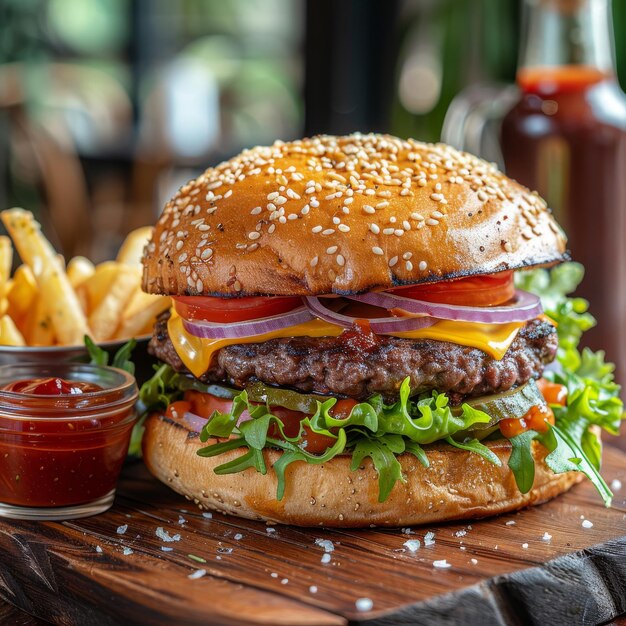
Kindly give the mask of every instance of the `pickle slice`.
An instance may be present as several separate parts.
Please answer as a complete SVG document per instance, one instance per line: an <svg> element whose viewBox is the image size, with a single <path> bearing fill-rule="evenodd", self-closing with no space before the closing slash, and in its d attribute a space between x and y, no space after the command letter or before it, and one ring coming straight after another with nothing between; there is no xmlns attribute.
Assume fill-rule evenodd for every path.
<svg viewBox="0 0 626 626"><path fill-rule="evenodd" d="M532 407L545 404L545 401L534 380L532 379L523 385L503 393L469 399L466 404L489 415L491 419L488 423L480 423L473 426L467 430L486 429L497 424L500 420L512 418L522 418ZM460 406L452 413L461 412Z"/></svg>
<svg viewBox="0 0 626 626"><path fill-rule="evenodd" d="M266 385L260 382L255 382L245 387L249 400L253 402L267 403L271 406L278 406L312 415L317 411L317 402L323 402L330 398L326 396L311 394L304 394L286 389L276 388Z"/></svg>

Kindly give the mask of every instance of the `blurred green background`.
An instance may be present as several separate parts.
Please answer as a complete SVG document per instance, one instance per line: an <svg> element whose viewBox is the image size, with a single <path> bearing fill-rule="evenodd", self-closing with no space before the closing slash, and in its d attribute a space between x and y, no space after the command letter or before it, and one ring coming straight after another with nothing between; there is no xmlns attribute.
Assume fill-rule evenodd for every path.
<svg viewBox="0 0 626 626"><path fill-rule="evenodd" d="M478 83L510 83L514 81L520 21L520 0L186 0L0 0L0 206L20 205L36 211L55 242L67 255L81 253L98 260L109 257L129 228L152 221L174 189L198 171L249 146L319 132L380 131L427 140L439 139L444 116L452 99L467 85ZM622 86L626 86L626 1L615 0L616 52Z"/></svg>

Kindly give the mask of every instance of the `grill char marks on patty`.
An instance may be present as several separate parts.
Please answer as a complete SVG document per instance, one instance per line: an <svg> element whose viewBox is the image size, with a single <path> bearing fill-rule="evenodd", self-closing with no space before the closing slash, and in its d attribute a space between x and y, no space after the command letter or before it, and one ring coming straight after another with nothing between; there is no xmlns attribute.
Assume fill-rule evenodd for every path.
<svg viewBox="0 0 626 626"><path fill-rule="evenodd" d="M521 329L503 358L499 361L478 349L441 341L404 339L390 336L379 336L363 349L356 349L340 337L300 337L273 339L262 343L238 344L221 348L214 357L210 368L200 379L206 382L222 383L243 387L249 382L260 381L270 385L293 388L299 391L364 399L375 393L380 393L388 400L396 399L400 384L408 375L413 393L420 393L435 390L448 393L454 405L465 398L501 392L541 376L545 365L554 360L558 344L555 328L547 322L536 319L528 322ZM149 348L150 352L179 371L187 371L167 334L167 313L158 320Z"/></svg>

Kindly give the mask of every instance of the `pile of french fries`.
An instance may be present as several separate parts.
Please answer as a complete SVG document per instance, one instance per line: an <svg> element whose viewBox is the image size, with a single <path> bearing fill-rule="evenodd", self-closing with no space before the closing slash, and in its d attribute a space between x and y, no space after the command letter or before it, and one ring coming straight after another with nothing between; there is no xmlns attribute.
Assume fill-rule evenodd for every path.
<svg viewBox="0 0 626 626"><path fill-rule="evenodd" d="M152 232L152 227L140 228L130 233L122 245L115 261L107 261L96 266L85 257L74 257L67 264L41 232L41 227L30 212L20 209L12 209L1 212L0 217L10 237L0 236L0 344L18 346L81 345L88 334L95 342L126 339L151 333L155 318L170 306L170 297L149 295L141 290L141 258L143 249ZM23 264L18 267L12 277L13 251L12 241Z"/></svg>

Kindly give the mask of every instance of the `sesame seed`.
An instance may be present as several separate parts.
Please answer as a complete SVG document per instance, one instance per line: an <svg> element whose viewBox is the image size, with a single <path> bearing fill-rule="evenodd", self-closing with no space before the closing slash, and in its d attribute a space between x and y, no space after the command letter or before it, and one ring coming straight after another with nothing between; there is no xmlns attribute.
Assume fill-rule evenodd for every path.
<svg viewBox="0 0 626 626"><path fill-rule="evenodd" d="M201 260L205 260L211 257L214 251L210 248L205 248L200 255Z"/></svg>
<svg viewBox="0 0 626 626"><path fill-rule="evenodd" d="M424 179L419 179L417 182L418 186L423 187L424 187L427 185L427 181Z"/></svg>
<svg viewBox="0 0 626 626"><path fill-rule="evenodd" d="M337 251L338 247L338 246L334 245L336 246L331 246L327 248L326 252L328 253L326 254L333 254Z"/></svg>
<svg viewBox="0 0 626 626"><path fill-rule="evenodd" d="M318 233L322 231L323 229L324 228L320 225L317 225L311 229L312 233Z"/></svg>
<svg viewBox="0 0 626 626"><path fill-rule="evenodd" d="M340 224L341 222L340 218L335 216L332 220L335 225Z"/></svg>
<svg viewBox="0 0 626 626"><path fill-rule="evenodd" d="M375 208L378 209L382 209L387 207L388 205L389 207L389 202L385 201L384 201L376 204Z"/></svg>
<svg viewBox="0 0 626 626"><path fill-rule="evenodd" d="M343 204L345 205L349 205L352 204L353 200L354 200L353 197L347 197L343 200Z"/></svg>
<svg viewBox="0 0 626 626"><path fill-rule="evenodd" d="M405 252L403 255L403 259L406 260L408 260L412 258L412 253L410 252Z"/></svg>
<svg viewBox="0 0 626 626"><path fill-rule="evenodd" d="M481 188L477 193L479 200L483 201L483 202L488 200L490 198L489 197Z"/></svg>
<svg viewBox="0 0 626 626"><path fill-rule="evenodd" d="M435 226L439 224L439 222L435 219L430 218L426 220L426 224L433 226Z"/></svg>
<svg viewBox="0 0 626 626"><path fill-rule="evenodd" d="M424 261L420 261L418 267L420 271L425 271L427 267L427 263Z"/></svg>
<svg viewBox="0 0 626 626"><path fill-rule="evenodd" d="M444 214L439 211L436 210L431 213L431 217L440 219L444 217Z"/></svg>
<svg viewBox="0 0 626 626"><path fill-rule="evenodd" d="M278 218L279 223L284 224L288 221L287 220L284 216L282 216Z"/></svg>
<svg viewBox="0 0 626 626"><path fill-rule="evenodd" d="M507 242L503 242L502 247L503 245L504 250L508 252L512 252L512 246L510 242L506 241Z"/></svg>
<svg viewBox="0 0 626 626"><path fill-rule="evenodd" d="M253 231L249 233L248 234L248 238L252 240L256 240L257 239L261 236L259 232Z"/></svg>
<svg viewBox="0 0 626 626"><path fill-rule="evenodd" d="M274 203L279 206L284 204L287 202L287 198L281 195L280 195L275 198Z"/></svg>
<svg viewBox="0 0 626 626"><path fill-rule="evenodd" d="M410 223L406 220L404 220L403 223L403 229L407 231L411 229L411 227Z"/></svg>
<svg viewBox="0 0 626 626"><path fill-rule="evenodd" d="M393 228L386 228L382 231L384 235L389 235L393 234L395 229Z"/></svg>
<svg viewBox="0 0 626 626"><path fill-rule="evenodd" d="M275 224L271 224L268 229L268 233L271 234L275 231L276 227L276 225Z"/></svg>
<svg viewBox="0 0 626 626"><path fill-rule="evenodd" d="M311 259L310 264L311 267L315 267L317 265L318 261L318 256L316 256Z"/></svg>
<svg viewBox="0 0 626 626"><path fill-rule="evenodd" d="M420 214L416 212L412 213L411 214L412 219L419 221L424 221L425 218Z"/></svg>
<svg viewBox="0 0 626 626"><path fill-rule="evenodd" d="M261 213L262 211L262 207L258 206L258 207L253 208L250 213L253 215L257 215Z"/></svg>
<svg viewBox="0 0 626 626"><path fill-rule="evenodd" d="M280 195L279 192L272 192L267 195L267 200L272 201L274 200Z"/></svg>
<svg viewBox="0 0 626 626"><path fill-rule="evenodd" d="M233 286L234 286L234 289L239 292L240 291L242 290L242 286L240 282L241 281L236 280Z"/></svg>
<svg viewBox="0 0 626 626"><path fill-rule="evenodd" d="M197 230L205 232L206 231L210 230L210 225L204 224L197 226Z"/></svg>
<svg viewBox="0 0 626 626"><path fill-rule="evenodd" d="M188 259L188 254L185 252L178 256L178 262L181 263Z"/></svg>
<svg viewBox="0 0 626 626"><path fill-rule="evenodd" d="M177 242L175 247L178 252L183 246L184 244L185 243L181 240L177 241Z"/></svg>
<svg viewBox="0 0 626 626"><path fill-rule="evenodd" d="M301 210L301 214L303 215L307 215L310 211L310 207L307 203Z"/></svg>
<svg viewBox="0 0 626 626"><path fill-rule="evenodd" d="M393 267L397 264L399 259L398 256L395 256L390 259L388 265L390 266L388 267Z"/></svg>
<svg viewBox="0 0 626 626"><path fill-rule="evenodd" d="M439 202L439 201L443 199L443 195L439 193L432 193L430 196L431 199Z"/></svg>
<svg viewBox="0 0 626 626"><path fill-rule="evenodd" d="M379 234L380 232L380 228L377 224L373 223L371 223L370 226L370 230L375 234Z"/></svg>
<svg viewBox="0 0 626 626"><path fill-rule="evenodd" d="M286 191L287 196L292 199L300 199L301 197L300 195L295 192L290 188Z"/></svg>
<svg viewBox="0 0 626 626"><path fill-rule="evenodd" d="M394 234L399 237L403 236L405 232L404 230L400 229L396 229L395 231L394 229Z"/></svg>
<svg viewBox="0 0 626 626"><path fill-rule="evenodd" d="M342 254L338 254L336 258L337 264L340 266L344 266L345 264L345 259Z"/></svg>
<svg viewBox="0 0 626 626"><path fill-rule="evenodd" d="M345 224L339 224L338 229L340 231L345 233L350 231L350 227Z"/></svg>
<svg viewBox="0 0 626 626"><path fill-rule="evenodd" d="M413 265L411 261L406 261L406 262L405 266L407 271L412 271L413 269Z"/></svg>
<svg viewBox="0 0 626 626"><path fill-rule="evenodd" d="M335 229L330 228L322 231L322 235L327 236L332 234L335 233Z"/></svg>
<svg viewBox="0 0 626 626"><path fill-rule="evenodd" d="M196 288L198 292L204 291L203 290L203 282L200 280L202 279L198 279L196 283Z"/></svg>
<svg viewBox="0 0 626 626"><path fill-rule="evenodd" d="M383 250L379 247L378 246L374 246L373 248L372 246L372 252L376 255L382 256L384 254Z"/></svg>
<svg viewBox="0 0 626 626"><path fill-rule="evenodd" d="M294 220L298 219L298 214L294 213L292 213L287 216L288 218L288 220Z"/></svg>
<svg viewBox="0 0 626 626"><path fill-rule="evenodd" d="M233 192L232 189L229 189L224 195L224 197L225 199L230 197L231 196Z"/></svg>
<svg viewBox="0 0 626 626"><path fill-rule="evenodd" d="M375 213L375 208L369 205L364 205L363 208L364 213L373 214Z"/></svg>

